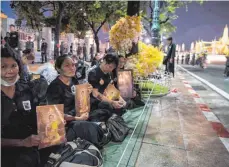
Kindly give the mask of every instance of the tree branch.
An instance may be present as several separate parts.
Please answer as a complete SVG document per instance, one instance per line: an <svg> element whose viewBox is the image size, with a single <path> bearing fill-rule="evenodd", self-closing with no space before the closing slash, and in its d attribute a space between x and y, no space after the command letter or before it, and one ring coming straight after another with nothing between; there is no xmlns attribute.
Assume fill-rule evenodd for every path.
<svg viewBox="0 0 229 167"><path fill-rule="evenodd" d="M143 16L143 20L144 19L148 22L150 23L151 22L150 19L143 15L142 18Z"/></svg>
<svg viewBox="0 0 229 167"><path fill-rule="evenodd" d="M148 26L147 28L144 24L144 28L149 36L151 36L151 32L148 28Z"/></svg>
<svg viewBox="0 0 229 167"><path fill-rule="evenodd" d="M100 26L97 28L96 33L98 33L101 28L106 22L108 19L115 11L111 11L108 15L107 13L105 19L101 22Z"/></svg>
<svg viewBox="0 0 229 167"><path fill-rule="evenodd" d="M169 21L170 17L168 16L164 21L160 21L159 25L160 24L164 24Z"/></svg>

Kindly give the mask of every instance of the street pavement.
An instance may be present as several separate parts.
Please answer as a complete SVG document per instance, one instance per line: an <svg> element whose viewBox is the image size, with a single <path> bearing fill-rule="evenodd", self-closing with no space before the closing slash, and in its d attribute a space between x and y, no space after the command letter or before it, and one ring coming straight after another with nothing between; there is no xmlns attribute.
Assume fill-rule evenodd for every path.
<svg viewBox="0 0 229 167"><path fill-rule="evenodd" d="M173 88L175 88L179 91L176 93L170 93L169 95L156 99L158 103L154 104L144 136L135 166L138 167L229 167L229 134L227 130L220 121L225 121L224 123L229 125L229 117L224 118L225 115L229 116L229 102L194 78L185 72L179 71L179 75L173 81Z"/></svg>
<svg viewBox="0 0 229 167"><path fill-rule="evenodd" d="M199 68L201 67L199 66L186 65L182 65L182 67L193 73L198 76L206 80L217 87L226 92L229 93L229 78L227 79L223 76L225 67L224 65L215 65L209 64L206 69Z"/></svg>

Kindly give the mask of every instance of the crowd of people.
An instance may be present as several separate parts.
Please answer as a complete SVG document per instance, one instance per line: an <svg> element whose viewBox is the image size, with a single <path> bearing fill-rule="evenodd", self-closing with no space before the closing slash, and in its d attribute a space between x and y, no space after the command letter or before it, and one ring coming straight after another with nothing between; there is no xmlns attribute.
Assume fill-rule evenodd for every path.
<svg viewBox="0 0 229 167"><path fill-rule="evenodd" d="M27 68L29 50L24 51L22 57L10 46L8 47L2 47L1 52L1 114L1 125L2 129L1 133L2 155L2 166L9 167L13 167L18 166L22 167L44 166L51 152L55 152L59 148L58 145L38 150L40 138L37 132L37 124L36 107L41 105L64 104L64 113L66 136L67 141L71 141L79 137L92 143L96 146L100 148L99 125L93 122L105 122L114 114L121 116L125 113L129 103L129 101L136 102L135 106L141 106L145 104L140 99L139 91L135 88L133 99L124 99L121 97L117 100L111 100L104 95L105 90L109 84L115 84L117 87L117 71L123 69L125 65L125 58L112 53L107 53L101 60L99 55L96 55L93 61L91 69L86 76L85 70L81 70L84 66L77 55L65 54L58 57L55 61L55 69L59 74L49 85L43 75L33 80ZM79 77L86 78L89 84L88 89L90 96L90 112L79 115L75 105L82 105L80 100L75 99L75 91L74 86L79 84ZM30 40L27 44L30 50L34 47ZM47 44L43 44L42 48L47 48ZM100 109L103 110L103 116L101 116ZM47 61L46 55L43 61ZM7 41L5 45L9 44Z"/></svg>

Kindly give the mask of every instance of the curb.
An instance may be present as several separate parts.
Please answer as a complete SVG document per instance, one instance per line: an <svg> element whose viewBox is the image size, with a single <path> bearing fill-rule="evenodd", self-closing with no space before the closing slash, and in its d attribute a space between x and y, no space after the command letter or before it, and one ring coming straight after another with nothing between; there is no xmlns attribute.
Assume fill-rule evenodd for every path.
<svg viewBox="0 0 229 167"><path fill-rule="evenodd" d="M218 88L214 85L202 78L201 78L193 73L184 68L179 65L176 67L178 67L192 76L200 81L205 84L213 90L215 91L226 99L229 100L229 94L222 90Z"/></svg>
<svg viewBox="0 0 229 167"><path fill-rule="evenodd" d="M210 109L205 103L201 97L197 94L195 90L193 90L192 86L186 81L184 77L180 75L179 77L182 81L184 85L188 90L188 91L192 96L197 105L202 113L205 117L210 123L213 129L217 134L217 135L229 153L229 132L227 130L220 121Z"/></svg>

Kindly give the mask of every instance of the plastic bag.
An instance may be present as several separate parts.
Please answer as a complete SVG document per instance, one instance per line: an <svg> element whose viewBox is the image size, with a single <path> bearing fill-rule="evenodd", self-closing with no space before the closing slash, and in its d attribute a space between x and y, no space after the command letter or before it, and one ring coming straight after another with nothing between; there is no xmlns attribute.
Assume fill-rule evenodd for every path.
<svg viewBox="0 0 229 167"><path fill-rule="evenodd" d="M47 80L48 84L49 85L58 75L58 74L53 65L54 64L48 63L44 64L46 65L40 67L37 71L36 74L41 74L39 75L45 76L43 77Z"/></svg>

